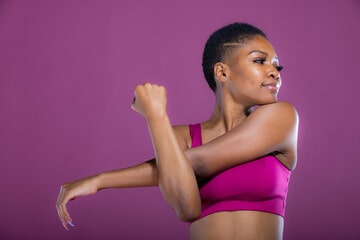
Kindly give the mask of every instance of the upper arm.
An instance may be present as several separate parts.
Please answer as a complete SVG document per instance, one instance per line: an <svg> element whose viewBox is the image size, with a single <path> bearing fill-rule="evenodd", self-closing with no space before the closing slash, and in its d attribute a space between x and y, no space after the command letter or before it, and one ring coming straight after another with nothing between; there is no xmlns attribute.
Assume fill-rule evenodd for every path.
<svg viewBox="0 0 360 240"><path fill-rule="evenodd" d="M199 171L202 176L210 176L228 168L275 152L278 152L285 156L283 162L289 169L293 169L296 159L296 148L297 140L298 118L297 112L291 104L284 102L279 102L265 105L259 107L253 112L239 125L225 134L202 146L193 149L190 155L190 159L196 162L195 171Z"/></svg>

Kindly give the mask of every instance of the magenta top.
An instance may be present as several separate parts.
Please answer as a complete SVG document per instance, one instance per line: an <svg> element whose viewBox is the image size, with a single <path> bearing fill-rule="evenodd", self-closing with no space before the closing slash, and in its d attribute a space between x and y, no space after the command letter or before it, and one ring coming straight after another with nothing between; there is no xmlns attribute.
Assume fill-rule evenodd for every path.
<svg viewBox="0 0 360 240"><path fill-rule="evenodd" d="M223 211L232 211L249 210L265 212L279 215L284 217L288 186L291 173L281 162L271 155L269 155L241 164L235 166L217 174L201 183L199 188L202 205L202 210L200 219L210 214ZM199 123L194 125L189 125L190 134L192 139L192 148L202 145L201 128Z"/></svg>

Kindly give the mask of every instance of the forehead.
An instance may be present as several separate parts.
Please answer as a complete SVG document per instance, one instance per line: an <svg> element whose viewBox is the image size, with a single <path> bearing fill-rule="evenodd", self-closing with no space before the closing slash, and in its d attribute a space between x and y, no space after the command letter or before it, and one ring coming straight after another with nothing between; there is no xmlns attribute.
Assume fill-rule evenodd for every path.
<svg viewBox="0 0 360 240"><path fill-rule="evenodd" d="M269 56L272 58L277 58L277 55L275 50L271 44L267 39L263 37L258 35L253 37L248 40L239 48L238 47L237 55L244 56L246 56L250 54L257 53L264 54Z"/></svg>

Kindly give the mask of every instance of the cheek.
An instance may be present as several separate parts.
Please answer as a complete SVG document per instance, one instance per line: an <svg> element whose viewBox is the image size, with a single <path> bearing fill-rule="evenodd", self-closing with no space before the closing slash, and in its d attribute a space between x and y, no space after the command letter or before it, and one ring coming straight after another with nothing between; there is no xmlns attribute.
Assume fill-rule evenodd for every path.
<svg viewBox="0 0 360 240"><path fill-rule="evenodd" d="M247 67L247 68L244 67L243 69L247 69L245 70L239 71L235 73L234 78L239 79L237 80L242 80L244 82L251 82L253 81L260 76L260 71L259 71L256 69Z"/></svg>
<svg viewBox="0 0 360 240"><path fill-rule="evenodd" d="M249 78L251 78L251 80L255 83L262 82L264 80L266 76L264 75L264 71L262 71L259 69L255 69L257 68L253 69L252 70L249 74Z"/></svg>

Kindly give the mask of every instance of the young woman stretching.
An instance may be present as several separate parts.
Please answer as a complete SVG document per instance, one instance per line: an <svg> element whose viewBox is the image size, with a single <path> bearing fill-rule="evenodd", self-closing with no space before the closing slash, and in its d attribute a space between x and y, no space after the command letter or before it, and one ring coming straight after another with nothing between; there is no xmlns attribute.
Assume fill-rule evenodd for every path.
<svg viewBox="0 0 360 240"><path fill-rule="evenodd" d="M255 27L244 23L235 23L226 26L213 33L208 40L204 49L202 65L205 77L216 98L214 110L209 119L201 123L173 127L169 120L166 109L166 91L164 87L148 83L136 86L134 100L131 107L145 118L153 143L155 159L127 168L102 173L65 184L61 188L56 205L59 217L65 228L72 221L66 207L68 201L77 197L92 194L104 188L123 188L147 186L159 186L164 197L182 221L190 222L190 238L196 240L226 240L255 239L282 240L286 199L290 175L296 164L298 120L297 112L290 103L276 101L281 84L279 60L274 49L263 32Z"/></svg>

